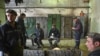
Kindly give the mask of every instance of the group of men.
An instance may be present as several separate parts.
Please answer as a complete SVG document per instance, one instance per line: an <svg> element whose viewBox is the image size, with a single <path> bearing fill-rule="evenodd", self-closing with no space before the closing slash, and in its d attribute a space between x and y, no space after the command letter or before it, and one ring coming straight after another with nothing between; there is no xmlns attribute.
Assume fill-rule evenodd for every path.
<svg viewBox="0 0 100 56"><path fill-rule="evenodd" d="M23 56L24 40L24 36L23 32L21 28L22 26L18 24L20 23L15 22L16 16L17 18L17 13L13 10L8 10L7 13L7 20L5 24L1 25L0 30L1 36L0 34L1 44L0 48L2 48L1 51L2 51L9 56Z"/></svg>
<svg viewBox="0 0 100 56"><path fill-rule="evenodd" d="M17 13L13 10L8 10L7 13L7 20L5 24L0 27L0 54L2 50L5 54L6 54L10 56L23 56L23 49L27 46L25 45L26 41L26 35L25 37L26 30L24 24L23 18L27 17L26 16L23 12L19 17L17 21L15 21L16 17L17 17ZM87 37L86 46L87 46L89 51L90 51L92 52L88 55L90 56L99 56L100 52L100 34L98 33L90 33ZM49 33L48 39L50 44L50 47L57 47L60 40L60 33L58 29L57 29L55 24L53 24L51 29ZM82 25L79 19L75 18L73 19L75 19L74 22L75 23L73 27L72 28L74 32L75 40L76 43L75 48L78 48L79 49L80 42L80 38L82 33ZM37 23L36 26L35 31L34 33L35 37L33 41L38 45L38 49L39 48L42 46L44 46L42 42L42 40L44 37L44 32L42 28L41 28L39 23ZM53 44L52 41L55 40L55 41Z"/></svg>
<svg viewBox="0 0 100 56"><path fill-rule="evenodd" d="M50 45L51 48L58 47L58 44L60 40L60 33L58 29L57 29L55 24L53 24L51 29L50 30L48 38ZM44 37L44 32L42 28L41 29L39 22L38 24L37 22L36 27L34 31L34 34L32 34L36 36L32 39L32 42L33 46L35 42L36 43L39 49L40 48L44 46L42 42L42 40ZM53 40L55 40L54 42L53 44Z"/></svg>
<svg viewBox="0 0 100 56"><path fill-rule="evenodd" d="M18 17L16 21L17 14L16 11L12 10L8 10L6 14L7 14L6 17L7 15L7 20L5 24L1 25L0 30L0 51L5 53L6 54L10 56L23 56L23 49L26 48L26 39L27 35L26 37L26 31L24 23L24 18L27 16L23 13L21 13L19 17ZM44 32L42 28L41 28L39 23L37 23L36 26L34 34L35 36L33 41L37 44L38 48L42 48L40 47L43 46L42 40L44 37ZM57 40L57 42L55 41L55 44L53 45L51 41L53 40L53 39L53 38L52 39L49 39L50 43L52 46L57 46L59 40L57 38L60 38L60 34L56 27L55 26L54 24L52 28L50 31L49 36L52 34L54 34L54 36L52 36L56 38L54 38L55 39L56 40Z"/></svg>

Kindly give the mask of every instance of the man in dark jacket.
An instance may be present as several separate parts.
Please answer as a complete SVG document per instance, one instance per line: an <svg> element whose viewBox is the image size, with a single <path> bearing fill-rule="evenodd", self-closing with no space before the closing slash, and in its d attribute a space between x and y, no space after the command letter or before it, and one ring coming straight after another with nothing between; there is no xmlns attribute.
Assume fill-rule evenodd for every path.
<svg viewBox="0 0 100 56"><path fill-rule="evenodd" d="M89 33L87 37L86 45L88 49L89 52L90 50L90 54L87 56L100 56L100 33Z"/></svg>
<svg viewBox="0 0 100 56"><path fill-rule="evenodd" d="M4 39L4 52L8 54L8 56L23 56L23 38L21 30L19 26L15 21L17 14L14 10L8 10L7 13L7 22L3 25L1 26L3 39Z"/></svg>
<svg viewBox="0 0 100 56"><path fill-rule="evenodd" d="M34 31L35 38L33 39L32 44L35 42L38 46L38 48L40 48L44 46L42 42L42 40L44 37L44 32L42 28L40 27L40 23L37 23L35 28Z"/></svg>
<svg viewBox="0 0 100 56"><path fill-rule="evenodd" d="M83 31L83 27L81 22L76 16L74 19L73 17L73 22L74 24L72 28L73 32L74 32L74 36L75 40L76 43L74 48L75 48L79 49L81 36Z"/></svg>
<svg viewBox="0 0 100 56"><path fill-rule="evenodd" d="M25 16L26 18L26 14L22 13L21 13L19 17L17 18L16 22L19 24L24 37L23 40L24 38L24 48L27 48L26 44L26 40L28 36L25 35L27 35L25 26L24 21Z"/></svg>
<svg viewBox="0 0 100 56"><path fill-rule="evenodd" d="M60 33L58 29L57 30L55 23L54 25L53 23L52 28L49 33L49 40L50 46L51 48L58 47L58 44L60 40ZM54 43L55 44L51 43L54 41L53 40L55 40Z"/></svg>

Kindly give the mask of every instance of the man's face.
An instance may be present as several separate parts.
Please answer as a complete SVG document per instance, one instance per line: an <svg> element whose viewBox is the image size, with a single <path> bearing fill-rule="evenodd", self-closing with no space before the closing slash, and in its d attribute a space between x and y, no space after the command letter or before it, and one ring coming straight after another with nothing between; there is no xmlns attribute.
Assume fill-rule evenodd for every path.
<svg viewBox="0 0 100 56"><path fill-rule="evenodd" d="M92 38L88 37L87 38L86 43L85 43L88 49L88 51L93 51L95 48L95 44L94 46Z"/></svg>
<svg viewBox="0 0 100 56"><path fill-rule="evenodd" d="M73 19L74 24L77 20L76 17L75 19Z"/></svg>
<svg viewBox="0 0 100 56"><path fill-rule="evenodd" d="M52 28L55 29L57 27L53 25Z"/></svg>
<svg viewBox="0 0 100 56"><path fill-rule="evenodd" d="M10 22L14 22L16 18L16 15L15 15L11 13L7 13L7 20Z"/></svg>
<svg viewBox="0 0 100 56"><path fill-rule="evenodd" d="M36 28L40 28L40 25L36 25Z"/></svg>

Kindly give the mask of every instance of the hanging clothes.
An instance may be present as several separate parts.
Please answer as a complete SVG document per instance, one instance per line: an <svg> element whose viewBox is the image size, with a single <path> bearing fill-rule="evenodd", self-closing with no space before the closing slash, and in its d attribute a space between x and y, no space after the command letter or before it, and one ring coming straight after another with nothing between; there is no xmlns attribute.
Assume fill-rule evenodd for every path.
<svg viewBox="0 0 100 56"><path fill-rule="evenodd" d="M7 5L10 1L11 0L5 0L5 2Z"/></svg>
<svg viewBox="0 0 100 56"><path fill-rule="evenodd" d="M23 3L23 0L18 0L18 3Z"/></svg>
<svg viewBox="0 0 100 56"><path fill-rule="evenodd" d="M18 3L23 3L23 0L15 0L16 6L18 6Z"/></svg>

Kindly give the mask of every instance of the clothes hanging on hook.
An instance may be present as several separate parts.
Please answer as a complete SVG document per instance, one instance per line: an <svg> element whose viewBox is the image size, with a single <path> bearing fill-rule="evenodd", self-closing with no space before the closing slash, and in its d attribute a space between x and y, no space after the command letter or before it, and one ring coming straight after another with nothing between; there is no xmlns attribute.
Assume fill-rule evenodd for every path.
<svg viewBox="0 0 100 56"><path fill-rule="evenodd" d="M23 0L15 0L16 6L18 6L18 3L23 3Z"/></svg>
<svg viewBox="0 0 100 56"><path fill-rule="evenodd" d="M5 2L7 5L10 1L11 0L5 0Z"/></svg>

